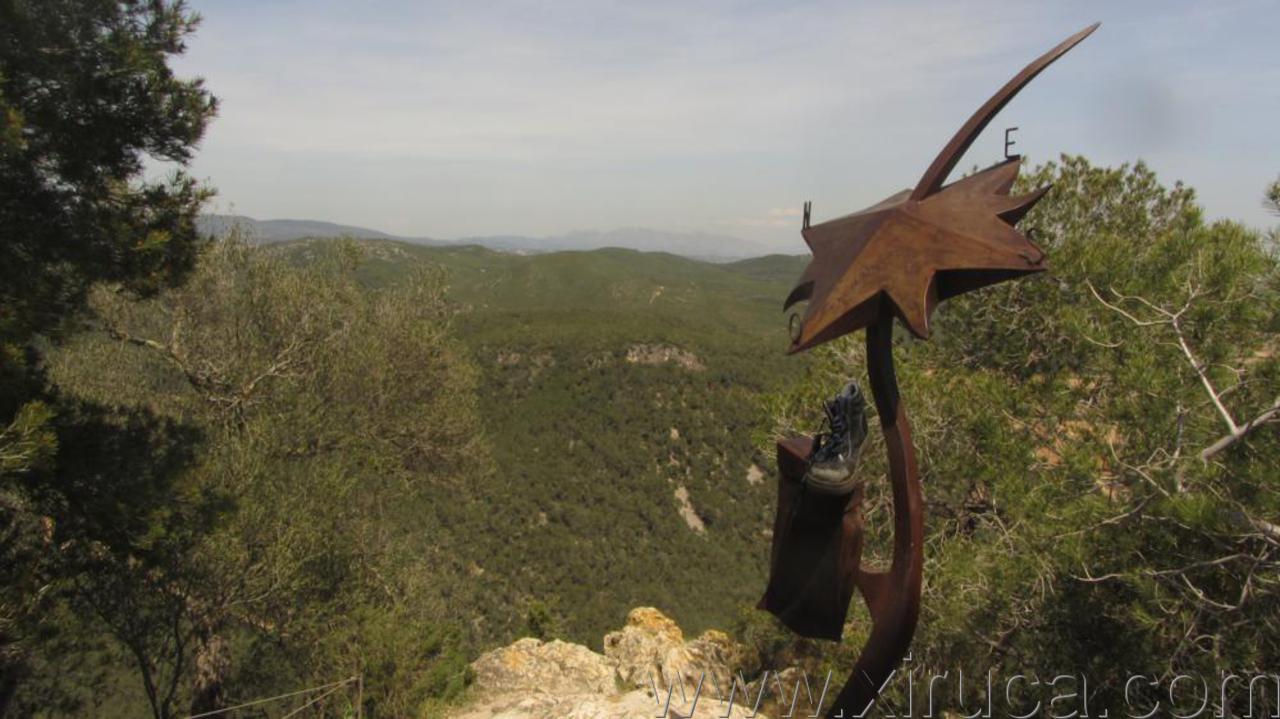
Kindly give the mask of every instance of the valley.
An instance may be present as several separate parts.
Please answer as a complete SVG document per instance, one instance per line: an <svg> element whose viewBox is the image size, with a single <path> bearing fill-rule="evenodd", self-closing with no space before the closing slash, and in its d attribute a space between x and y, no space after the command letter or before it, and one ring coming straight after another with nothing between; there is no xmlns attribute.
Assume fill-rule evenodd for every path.
<svg viewBox="0 0 1280 719"><path fill-rule="evenodd" d="M527 631L530 612L548 614L552 632L583 643L595 641L634 606L658 605L692 631L727 627L742 604L754 604L764 584L773 499L771 442L765 437L770 421L761 399L800 375L807 357L785 357L786 332L780 303L806 258L777 256L716 265L667 254L616 249L517 256L477 247L427 247L386 240L359 240L364 256L357 274L372 291L406 281L416 264L442 267L456 311L451 324L480 369L480 408L494 466L477 469L473 485L458 493L443 493L435 503L448 545L476 582L457 593L481 610L475 628L480 639L507 641ZM301 240L273 246L293 261L306 263L324 240Z"/></svg>

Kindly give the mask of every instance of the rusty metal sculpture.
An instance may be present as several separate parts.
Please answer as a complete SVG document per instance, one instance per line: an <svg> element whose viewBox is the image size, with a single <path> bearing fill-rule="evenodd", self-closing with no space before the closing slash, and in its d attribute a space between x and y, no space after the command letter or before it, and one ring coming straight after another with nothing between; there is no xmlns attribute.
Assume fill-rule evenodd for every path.
<svg viewBox="0 0 1280 719"><path fill-rule="evenodd" d="M1044 253L1014 226L1049 188L1021 196L1009 196L1021 159L1015 156L951 184L943 184L957 162L997 112L1046 67L1096 30L1096 23L1070 37L1020 71L967 121L932 163L914 189L903 191L866 210L810 227L806 208L803 236L814 257L785 303L786 308L805 300L810 302L792 338L791 352L802 351L865 327L869 379L887 448L894 510L892 566L884 573L863 569L862 485L842 497L803 491L812 438L792 438L778 443L777 456L781 476L768 588L759 604L802 636L840 640L855 588L864 596L872 622L870 636L828 716L860 715L873 702L909 648L919 613L923 558L923 503L909 424L899 396L892 356L892 329L895 316L921 340L930 336L930 317L938 302L974 289L1045 270Z"/></svg>

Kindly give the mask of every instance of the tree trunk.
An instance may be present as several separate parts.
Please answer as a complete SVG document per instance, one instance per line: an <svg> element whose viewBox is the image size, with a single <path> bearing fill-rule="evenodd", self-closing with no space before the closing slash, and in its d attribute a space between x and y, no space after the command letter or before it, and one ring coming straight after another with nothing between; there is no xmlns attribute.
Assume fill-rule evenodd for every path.
<svg viewBox="0 0 1280 719"><path fill-rule="evenodd" d="M0 719L7 716L18 686L21 675L25 668L17 662L5 662L0 667Z"/></svg>
<svg viewBox="0 0 1280 719"><path fill-rule="evenodd" d="M212 631L202 636L196 651L192 699L189 713L194 715L221 709L225 704L224 683L230 670L230 653L226 642L220 634Z"/></svg>

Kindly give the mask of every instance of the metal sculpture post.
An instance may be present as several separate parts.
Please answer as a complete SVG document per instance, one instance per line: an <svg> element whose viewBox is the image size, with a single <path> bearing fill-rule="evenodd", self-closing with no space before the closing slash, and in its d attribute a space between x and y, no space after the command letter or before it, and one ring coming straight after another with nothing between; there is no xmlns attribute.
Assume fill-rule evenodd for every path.
<svg viewBox="0 0 1280 719"><path fill-rule="evenodd" d="M949 185L943 185L959 159L991 120L1032 78L1098 28L1096 23L1071 36L1027 66L995 94L959 130L926 171L914 189L903 191L866 210L810 227L806 207L803 236L814 256L784 306L810 301L788 351L797 353L865 327L869 380L886 445L894 511L892 566L885 573L862 569L862 485L843 497L806 492L803 481L813 440L802 437L778 442L779 498L770 563L770 582L759 604L802 636L839 640L855 588L867 603L872 630L851 674L826 716L859 716L866 711L909 648L919 614L923 560L923 502L909 423L899 395L892 354L892 335L895 316L917 337L928 339L930 317L938 302L971 290L1047 269L1043 252L1014 226L1049 188L1018 196L1009 196L1022 159L1017 155Z"/></svg>

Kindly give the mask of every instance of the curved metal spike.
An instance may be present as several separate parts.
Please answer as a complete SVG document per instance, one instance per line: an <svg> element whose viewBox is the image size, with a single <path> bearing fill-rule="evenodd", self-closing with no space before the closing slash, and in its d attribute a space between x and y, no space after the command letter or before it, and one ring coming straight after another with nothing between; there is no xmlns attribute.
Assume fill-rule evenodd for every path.
<svg viewBox="0 0 1280 719"><path fill-rule="evenodd" d="M1071 36L1027 66L996 93L965 123L928 168L910 196L911 200L922 200L939 190L964 153L990 121L1016 94L1049 65L1075 46L1099 27L1100 23L1095 23Z"/></svg>
<svg viewBox="0 0 1280 719"><path fill-rule="evenodd" d="M1010 198L1010 203L1007 209L998 210L996 215L1012 226L1016 226L1021 220L1045 195L1052 187L1052 183L1025 195Z"/></svg>
<svg viewBox="0 0 1280 719"><path fill-rule="evenodd" d="M783 311L785 311L797 303L811 299L813 292L815 281L811 279L807 280L803 280L799 283L796 286L784 301Z"/></svg>

